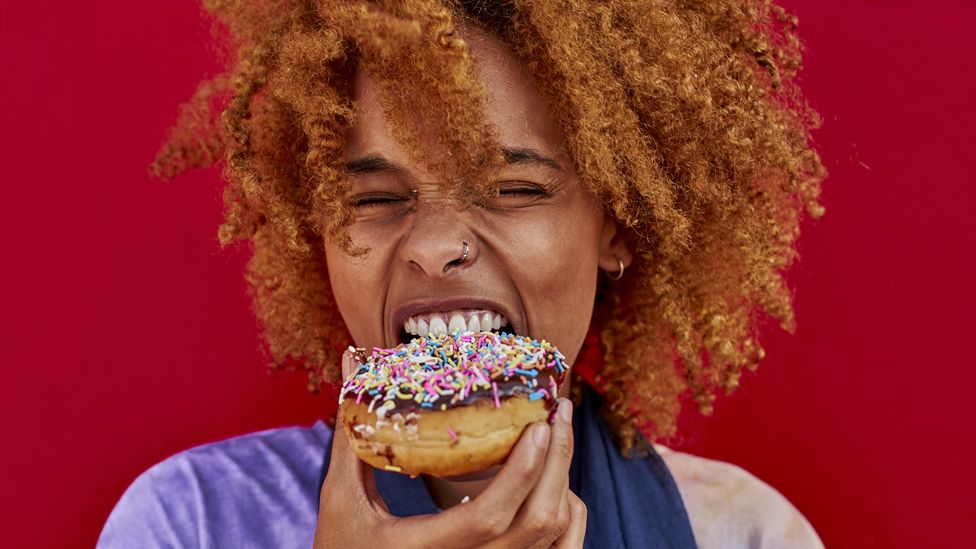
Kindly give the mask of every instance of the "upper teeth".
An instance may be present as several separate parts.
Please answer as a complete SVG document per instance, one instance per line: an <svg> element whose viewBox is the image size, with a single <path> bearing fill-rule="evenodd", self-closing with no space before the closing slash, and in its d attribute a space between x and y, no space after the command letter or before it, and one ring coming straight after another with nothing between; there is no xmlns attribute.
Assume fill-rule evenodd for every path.
<svg viewBox="0 0 976 549"><path fill-rule="evenodd" d="M402 327L408 334L421 337L426 335L441 336L459 331L463 332L472 331L484 331L497 330L507 324L507 320L500 313L484 310L460 310L446 312L421 314L409 317Z"/></svg>

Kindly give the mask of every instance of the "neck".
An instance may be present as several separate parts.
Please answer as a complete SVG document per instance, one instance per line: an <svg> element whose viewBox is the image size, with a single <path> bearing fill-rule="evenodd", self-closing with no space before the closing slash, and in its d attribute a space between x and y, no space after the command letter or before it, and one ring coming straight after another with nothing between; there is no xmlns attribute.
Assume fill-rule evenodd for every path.
<svg viewBox="0 0 976 549"><path fill-rule="evenodd" d="M461 503L465 497L473 499L487 488L496 473L500 470L500 466L496 466L482 472L460 477L442 478L423 475L422 478L432 498L439 508L447 509Z"/></svg>

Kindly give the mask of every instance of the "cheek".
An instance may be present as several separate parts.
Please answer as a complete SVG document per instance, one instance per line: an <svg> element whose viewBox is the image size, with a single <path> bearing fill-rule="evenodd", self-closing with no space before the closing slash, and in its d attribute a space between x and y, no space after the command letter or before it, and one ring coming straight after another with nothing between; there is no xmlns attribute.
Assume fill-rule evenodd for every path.
<svg viewBox="0 0 976 549"><path fill-rule="evenodd" d="M554 335L574 337L585 333L590 321L595 293L596 279L596 254L575 248L562 250L561 260L554 259L546 265L545 277L539 279L544 285L537 288L537 298L533 296L532 309L538 311L539 322L544 322L546 327L552 330Z"/></svg>
<svg viewBox="0 0 976 549"><path fill-rule="evenodd" d="M376 311L380 310L385 290L380 269L374 266L375 250L365 258L351 257L339 249L327 244L326 253L330 282L336 303L342 317L354 340L359 344L382 340L382 323Z"/></svg>
<svg viewBox="0 0 976 549"><path fill-rule="evenodd" d="M545 337L557 344L571 347L585 335L591 317L596 285L597 265L601 217L592 215L587 211L575 211L564 208L556 219L543 221L537 218L531 226L521 227L517 256L513 258L519 273L516 282L525 302L530 324L538 336Z"/></svg>
<svg viewBox="0 0 976 549"><path fill-rule="evenodd" d="M578 231L557 230L552 232L548 238L541 242L542 245L535 256L536 260L532 262L533 280L540 296L545 297L547 302L563 300L577 296L580 290L588 287L594 278L590 273L596 269L596 241L587 234L582 234Z"/></svg>

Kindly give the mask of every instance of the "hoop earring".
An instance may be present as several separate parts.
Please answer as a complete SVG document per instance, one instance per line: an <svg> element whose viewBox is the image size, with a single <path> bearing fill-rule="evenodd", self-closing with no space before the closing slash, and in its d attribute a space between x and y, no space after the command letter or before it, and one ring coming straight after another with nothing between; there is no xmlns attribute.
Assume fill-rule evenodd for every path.
<svg viewBox="0 0 976 549"><path fill-rule="evenodd" d="M613 256L617 259L619 267L619 271L615 274L611 274L608 270L606 275L612 280L616 281L621 279L624 273L625 266L622 260L619 257Z"/></svg>

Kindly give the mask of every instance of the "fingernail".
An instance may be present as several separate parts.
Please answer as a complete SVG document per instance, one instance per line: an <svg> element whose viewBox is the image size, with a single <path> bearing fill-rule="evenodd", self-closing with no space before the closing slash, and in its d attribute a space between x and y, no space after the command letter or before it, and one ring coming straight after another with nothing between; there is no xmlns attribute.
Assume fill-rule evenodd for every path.
<svg viewBox="0 0 976 549"><path fill-rule="evenodd" d="M355 347L349 346L342 356L342 375L344 379L354 372L358 366L356 355L357 351Z"/></svg>
<svg viewBox="0 0 976 549"><path fill-rule="evenodd" d="M561 420L567 423L571 423L572 421L573 406L570 400L565 398L560 401L558 409L558 414Z"/></svg>
<svg viewBox="0 0 976 549"><path fill-rule="evenodd" d="M538 423L533 426L533 431L531 435L533 442L540 448L547 448L550 434L550 428L544 423Z"/></svg>
<svg viewBox="0 0 976 549"><path fill-rule="evenodd" d="M351 356L348 350L342 354L341 374L344 380L348 376L351 369Z"/></svg>

